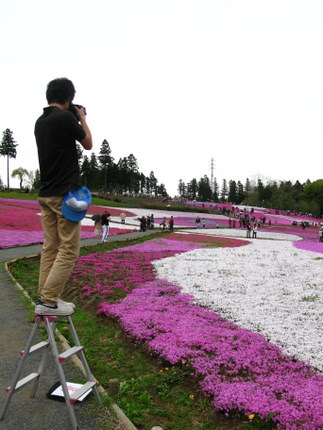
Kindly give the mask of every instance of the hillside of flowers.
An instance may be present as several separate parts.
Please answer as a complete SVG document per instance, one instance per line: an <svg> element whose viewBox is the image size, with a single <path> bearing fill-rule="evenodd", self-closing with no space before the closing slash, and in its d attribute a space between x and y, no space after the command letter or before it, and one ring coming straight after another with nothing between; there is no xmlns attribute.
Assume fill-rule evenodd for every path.
<svg viewBox="0 0 323 430"><path fill-rule="evenodd" d="M211 398L215 408L227 412L238 411L247 416L253 414L264 419L270 415L278 429L293 430L318 430L323 428L322 321L323 243L318 241L319 220L308 220L312 223L303 228L299 225L304 218L285 213L273 213L271 221L259 226L256 239L246 238L246 230L238 224L233 228L231 221L235 214L224 212L220 214L177 213L169 210L153 212L156 229L160 228L159 223L173 215L176 227L182 227L181 231L162 238L102 253L91 254L79 259L68 282L69 295L76 302L90 307L106 317L116 319L131 338L146 345L152 354L174 364L186 365L198 380L205 395ZM38 202L4 202L0 199L1 229L24 237L28 240L36 240L36 232L41 232ZM139 218L152 214L145 209L127 211L126 228L139 228ZM93 222L88 218L81 232L93 236ZM109 209L113 222L119 222L120 209ZM205 228L196 228L196 216L205 217ZM254 212L256 220L270 216L260 209ZM102 213L103 209L92 207L88 214ZM1 234L0 247L5 242Z"/></svg>
<svg viewBox="0 0 323 430"><path fill-rule="evenodd" d="M43 234L41 225L40 206L36 200L28 200L8 199L0 198L0 248L19 246L41 243L43 242ZM95 213L103 214L103 208L99 207L91 206L88 212L88 218L82 222L81 235L82 239L94 237L93 221L91 221L90 216ZM130 225L128 229L121 229L119 225L111 227L109 234L112 235L134 231ZM119 215L120 211L109 207L110 214ZM127 211L127 216L134 216L132 212Z"/></svg>
<svg viewBox="0 0 323 430"><path fill-rule="evenodd" d="M146 344L150 351L173 364L185 362L200 381L201 386L207 396L211 396L215 407L225 411L238 410L247 415L256 414L263 419L272 413L278 428L312 430L322 427L323 376L318 373L319 362L317 354L323 349L318 337L321 300L320 291L321 260L315 260L313 252L301 264L301 269L293 275L293 267L284 269L289 257L279 258L282 251L280 244L293 251L288 255L305 252L292 247L294 238L279 234L273 235L274 240L246 240L194 233L190 232L186 234L173 234L166 238L151 241L102 254L93 254L80 259L70 280L69 286L75 299L99 304L98 312L117 319L128 335ZM287 283L293 286L305 264L312 275L312 284L307 283L301 292L302 282L298 284L294 299L292 288L288 289ZM262 291L257 292L266 277L273 258L282 264L270 271L271 285L265 284ZM285 288L277 284L280 278L284 279ZM272 244L268 252L264 242ZM314 330L307 332L312 324L316 325ZM252 325L254 315L257 316L256 324ZM267 258L267 268L261 266ZM312 258L313 264L308 266Z"/></svg>

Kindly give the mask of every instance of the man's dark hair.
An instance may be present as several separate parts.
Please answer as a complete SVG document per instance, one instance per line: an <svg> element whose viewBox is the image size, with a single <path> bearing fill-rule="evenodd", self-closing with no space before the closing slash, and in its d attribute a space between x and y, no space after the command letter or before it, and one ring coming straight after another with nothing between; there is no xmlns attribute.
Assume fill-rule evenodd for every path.
<svg viewBox="0 0 323 430"><path fill-rule="evenodd" d="M75 93L75 88L73 82L66 78L58 78L53 80L49 83L47 87L46 96L48 104L55 103L63 104L70 100L70 102L74 99Z"/></svg>

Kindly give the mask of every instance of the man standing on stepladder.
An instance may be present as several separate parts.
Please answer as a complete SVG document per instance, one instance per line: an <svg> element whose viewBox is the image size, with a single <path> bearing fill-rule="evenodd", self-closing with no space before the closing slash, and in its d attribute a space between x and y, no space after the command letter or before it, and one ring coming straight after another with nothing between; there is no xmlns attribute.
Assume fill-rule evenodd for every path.
<svg viewBox="0 0 323 430"><path fill-rule="evenodd" d="M84 107L71 104L75 94L74 84L68 79L62 77L48 83L46 94L48 105L35 123L35 136L38 149L41 182L38 200L40 204L44 240L41 256L39 283L39 299L36 305L35 312L41 315L71 315L74 310L74 304L65 302L60 299L66 280L70 274L79 255L80 243L80 220L85 216L87 208L91 202L91 196L86 187L81 187L76 141L80 142L84 149L88 150L92 149L92 136L86 121L86 111Z"/></svg>

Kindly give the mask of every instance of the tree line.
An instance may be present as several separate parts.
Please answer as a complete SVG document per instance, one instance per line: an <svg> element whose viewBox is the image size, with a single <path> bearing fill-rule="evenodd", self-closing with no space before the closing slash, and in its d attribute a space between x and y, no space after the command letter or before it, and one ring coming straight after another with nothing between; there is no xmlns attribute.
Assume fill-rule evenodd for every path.
<svg viewBox="0 0 323 430"><path fill-rule="evenodd" d="M93 151L90 156L84 155L81 146L77 144L78 155L82 185L86 186L93 192L133 195L141 195L166 198L168 196L166 188L164 184L160 184L153 171L147 176L140 171L136 157L132 154L126 157L121 158L115 163L108 140L104 139L101 145L98 157ZM6 129L3 133L2 139L0 145L0 156L7 156L7 188L10 189L9 172L9 158L16 158L17 152L16 147L18 146L15 141L11 129ZM20 182L20 188L39 189L40 183L40 170L29 171L21 166L12 172L11 177L18 177ZM0 187L4 189L4 185L0 176Z"/></svg>
<svg viewBox="0 0 323 430"><path fill-rule="evenodd" d="M107 193L133 195L143 195L157 197L168 197L165 185L162 182L160 185L153 171L147 176L139 170L138 162L136 158L133 154L119 159L116 163L111 154L111 149L108 142L105 138L101 145L98 157L93 151L89 157L81 153L81 148L78 144L79 152L79 159L82 184L86 186L93 191L100 191Z"/></svg>
<svg viewBox="0 0 323 430"><path fill-rule="evenodd" d="M223 179L222 186L219 188L216 178L212 185L207 174L198 181L196 178L185 184L180 178L178 186L178 191L181 198L193 200L220 202L226 202L234 204L238 204L294 211L298 213L311 214L317 217L323 218L323 178L312 182L308 179L305 183L301 183L297 180L294 184L290 181L269 181L266 183L260 179L256 181L252 181L247 178L244 184L240 181L230 180Z"/></svg>

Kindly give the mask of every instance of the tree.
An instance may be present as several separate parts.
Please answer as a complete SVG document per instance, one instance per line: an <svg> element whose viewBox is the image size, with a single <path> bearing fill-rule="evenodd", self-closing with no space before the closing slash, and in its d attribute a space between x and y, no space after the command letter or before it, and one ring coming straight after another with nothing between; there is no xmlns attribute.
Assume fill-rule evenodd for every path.
<svg viewBox="0 0 323 430"><path fill-rule="evenodd" d="M315 181L304 186L304 192L305 196L309 201L314 203L315 202L318 208L318 212L320 213L316 214L320 217L322 217L323 213L323 179L322 179ZM313 208L314 210L314 206L313 204Z"/></svg>
<svg viewBox="0 0 323 430"><path fill-rule="evenodd" d="M16 152L17 154L16 147L18 146L15 141L13 137L13 134L11 130L7 128L3 133L2 142L1 140L0 149L0 156L6 156L7 158L7 187L9 190L9 158L16 158Z"/></svg>
<svg viewBox="0 0 323 430"><path fill-rule="evenodd" d="M158 189L157 186L158 182L155 176L153 171L151 171L149 177L150 193L155 195L156 197L158 193Z"/></svg>
<svg viewBox="0 0 323 430"><path fill-rule="evenodd" d="M232 203L236 203L237 199L237 186L236 181L232 180L229 181L229 186L228 201Z"/></svg>
<svg viewBox="0 0 323 430"><path fill-rule="evenodd" d="M204 175L204 177L202 177L198 183L198 195L200 200L205 201L210 200L212 197L212 190L211 188L209 179L207 175Z"/></svg>
<svg viewBox="0 0 323 430"><path fill-rule="evenodd" d="M244 190L243 185L240 180L239 182L238 180L237 185L237 191L236 202L237 204L241 204L243 201L245 197L245 193Z"/></svg>
<svg viewBox="0 0 323 430"><path fill-rule="evenodd" d="M181 178L179 181L178 188L178 190L179 196L183 196L184 197L186 193L186 188L185 184Z"/></svg>
<svg viewBox="0 0 323 430"><path fill-rule="evenodd" d="M82 183L86 186L88 186L88 181L90 176L90 172L91 172L89 159L87 155L85 155L83 159L83 162L80 171L81 171L81 175Z"/></svg>
<svg viewBox="0 0 323 430"><path fill-rule="evenodd" d="M111 151L110 146L107 140L105 139L104 139L101 145L101 146L98 159L104 170L104 192L106 192L107 188L107 171L108 167L112 164L113 160L111 156Z"/></svg>
<svg viewBox="0 0 323 430"><path fill-rule="evenodd" d="M32 188L38 190L40 187L41 182L40 179L40 172L38 168L35 172L34 177L33 183L32 184Z"/></svg>
<svg viewBox="0 0 323 430"><path fill-rule="evenodd" d="M130 193L139 193L140 187L140 177L138 163L136 157L132 154L131 153L128 157L129 180L129 189Z"/></svg>
<svg viewBox="0 0 323 430"><path fill-rule="evenodd" d="M222 187L221 192L221 200L222 202L226 202L226 200L228 196L228 190L227 183L226 179L223 179Z"/></svg>
<svg viewBox="0 0 323 430"><path fill-rule="evenodd" d="M219 200L219 188L216 178L214 178L213 189L213 196L212 198L214 202L218 202Z"/></svg>
<svg viewBox="0 0 323 430"><path fill-rule="evenodd" d="M167 192L164 184L163 183L159 185L158 188L158 195L159 195L166 198L168 197L168 193Z"/></svg>
<svg viewBox="0 0 323 430"><path fill-rule="evenodd" d="M197 180L198 179L194 178L187 184L187 197L192 200L195 200L197 196L198 189L198 185Z"/></svg>
<svg viewBox="0 0 323 430"><path fill-rule="evenodd" d="M245 188L245 194L248 195L252 190L251 182L250 182L249 178L246 179Z"/></svg>
<svg viewBox="0 0 323 430"><path fill-rule="evenodd" d="M30 172L27 170L21 167L18 168L12 171L11 177L14 178L18 176L20 183L20 189L24 188L23 187L23 184L24 180L30 176Z"/></svg>

